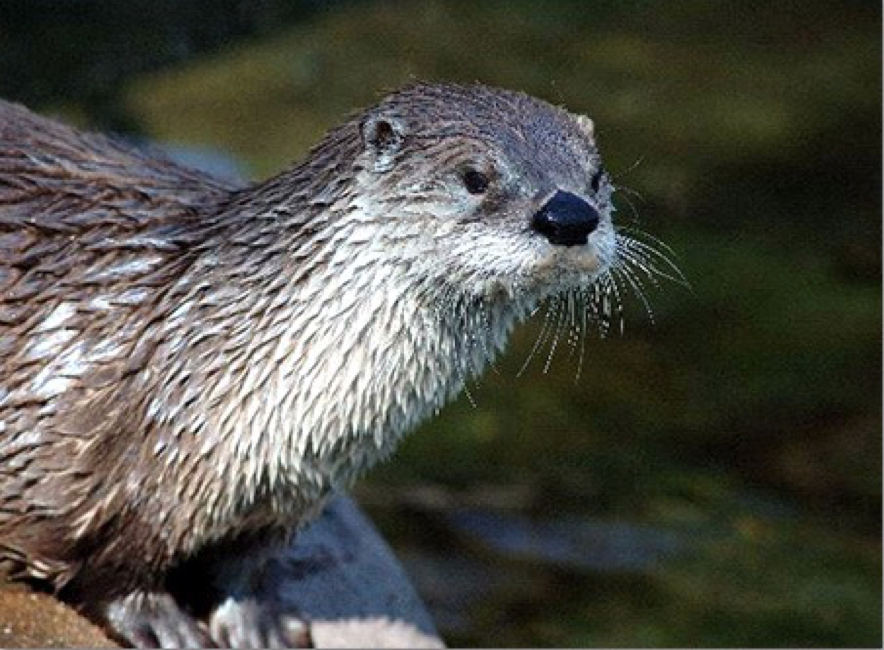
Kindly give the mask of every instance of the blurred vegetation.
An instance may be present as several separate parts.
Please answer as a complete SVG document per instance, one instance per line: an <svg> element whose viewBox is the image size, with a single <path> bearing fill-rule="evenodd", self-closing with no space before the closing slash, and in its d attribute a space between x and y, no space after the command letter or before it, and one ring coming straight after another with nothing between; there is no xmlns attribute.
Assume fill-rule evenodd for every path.
<svg viewBox="0 0 884 650"><path fill-rule="evenodd" d="M411 79L477 81L519 89L593 116L607 165L621 186L619 223L647 230L673 247L693 290L670 284L651 291L653 323L636 300L627 311L624 335L588 341L583 375L575 382L576 362L562 344L545 375L546 348L521 378L516 376L538 334L537 322L520 330L508 354L470 393L410 438L392 462L371 474L361 489L380 525L405 557L416 552L473 557L519 579L471 610L468 625L443 630L454 643L489 645L630 646L876 646L881 645L881 132L880 5L871 2L553 1L541 3L442 1L321 3L261 2L246 11L244 2L180 3L165 1L151 6L147 20L100 2L41 3L69 7L50 42L33 37L45 16L8 2L24 22L0 21L0 36L16 36L0 58L0 91L85 124L126 128L160 140L218 148L237 154L260 177L287 165L348 113ZM446 494L451 507L472 505L475 485L521 490L514 509L542 519L573 516L657 526L690 540L685 550L642 571L592 573L495 555L450 531L434 509L403 497L430 486ZM111 81L89 81L89 56L103 64ZM17 75L8 60L41 61Z"/></svg>

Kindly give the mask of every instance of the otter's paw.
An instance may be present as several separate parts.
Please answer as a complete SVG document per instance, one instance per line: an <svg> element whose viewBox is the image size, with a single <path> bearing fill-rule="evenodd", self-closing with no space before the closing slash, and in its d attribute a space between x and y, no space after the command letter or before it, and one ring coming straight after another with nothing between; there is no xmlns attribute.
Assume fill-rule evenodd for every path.
<svg viewBox="0 0 884 650"><path fill-rule="evenodd" d="M105 616L113 634L138 648L183 648L210 647L212 642L205 625L182 610L170 594L162 592L154 593L136 592L111 602L105 610Z"/></svg>
<svg viewBox="0 0 884 650"><path fill-rule="evenodd" d="M291 614L279 612L263 606L253 598L238 599L229 596L209 617L209 630L214 643L218 648L310 648L312 644L307 626L302 620Z"/></svg>

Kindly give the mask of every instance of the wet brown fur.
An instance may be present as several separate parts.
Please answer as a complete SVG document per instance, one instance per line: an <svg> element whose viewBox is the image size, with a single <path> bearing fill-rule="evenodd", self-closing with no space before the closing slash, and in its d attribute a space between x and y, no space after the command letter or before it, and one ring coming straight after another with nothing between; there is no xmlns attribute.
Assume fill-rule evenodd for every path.
<svg viewBox="0 0 884 650"><path fill-rule="evenodd" d="M126 502L132 497L114 487L134 481L154 484L147 461L133 456L129 462L121 462L149 432L137 430L139 400L127 394L126 378L143 370L151 357L150 337L139 336L162 311L155 311L163 293L190 267L196 245L210 237L211 223L205 222L205 212L230 200L232 189L217 180L103 136L81 133L18 106L0 101L0 364L1 386L16 397L0 401L0 557L12 575L40 578L59 588L87 572L96 589L126 589L124 575L139 583L176 554L175 542L157 537L177 528L171 519L162 529L144 522L145 517L162 516L163 489L155 485L155 504ZM130 329L129 345L116 350L89 377L50 399L35 389L34 375L48 365L27 357L24 341L40 340L35 328L74 294L77 300L70 345L85 340L101 341L108 330ZM124 297L111 311L89 313L88 296L110 293ZM159 258L148 270L116 273L115 263ZM72 536L73 523L80 516L89 518L85 534ZM146 288L147 299L125 300L125 289Z"/></svg>

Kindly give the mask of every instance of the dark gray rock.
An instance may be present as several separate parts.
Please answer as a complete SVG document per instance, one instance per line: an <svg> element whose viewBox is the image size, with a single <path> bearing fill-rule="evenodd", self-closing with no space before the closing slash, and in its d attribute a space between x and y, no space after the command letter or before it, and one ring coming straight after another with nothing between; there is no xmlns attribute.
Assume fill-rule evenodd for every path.
<svg viewBox="0 0 884 650"><path fill-rule="evenodd" d="M321 648L362 647L389 648L399 647L420 648L439 648L444 646L429 615L400 564L374 527L349 498L339 497L332 501L317 520L301 533L285 557L274 563L263 586L287 609L297 614L307 622L314 645Z"/></svg>

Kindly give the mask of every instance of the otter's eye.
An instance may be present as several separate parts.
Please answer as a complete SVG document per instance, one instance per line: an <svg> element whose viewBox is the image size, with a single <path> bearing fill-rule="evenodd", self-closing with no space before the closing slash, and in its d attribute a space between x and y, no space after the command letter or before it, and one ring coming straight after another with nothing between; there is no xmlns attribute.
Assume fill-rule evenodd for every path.
<svg viewBox="0 0 884 650"><path fill-rule="evenodd" d="M591 187L594 192L598 192L600 188L601 183L605 173L604 169L601 166L592 177L591 180Z"/></svg>
<svg viewBox="0 0 884 650"><path fill-rule="evenodd" d="M476 170L470 169L463 173L463 182L468 192L472 194L482 194L488 189L489 181L486 175Z"/></svg>

